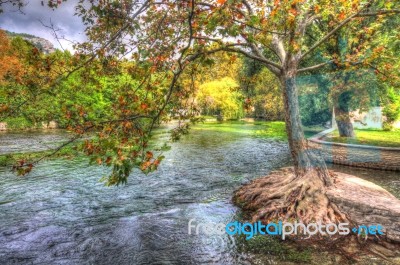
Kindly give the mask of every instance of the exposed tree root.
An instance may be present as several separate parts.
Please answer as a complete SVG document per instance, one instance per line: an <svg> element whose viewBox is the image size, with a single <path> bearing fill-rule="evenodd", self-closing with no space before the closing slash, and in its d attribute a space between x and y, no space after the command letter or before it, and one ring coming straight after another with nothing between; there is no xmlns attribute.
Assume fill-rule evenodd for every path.
<svg viewBox="0 0 400 265"><path fill-rule="evenodd" d="M301 177L296 177L292 168L285 168L280 171L272 172L269 176L258 179L239 189L235 194L234 199L243 209L252 213L252 221L258 221L269 222L273 220L280 220L284 221L291 220L295 220L300 221L306 224L312 222L332 223L345 222L349 222L348 218L341 212L336 205L331 202L326 195L326 187L317 170L311 170Z"/></svg>
<svg viewBox="0 0 400 265"><path fill-rule="evenodd" d="M400 261L400 201L384 189L372 183L350 175L328 171L333 184L328 186L317 169L312 169L299 177L295 174L293 168L284 168L278 171L271 172L268 176L256 179L237 190L234 195L234 202L249 214L252 222L260 221L266 223L279 221L300 222L306 224L319 222L323 224L332 223L349 223L351 228L357 225L372 225L381 224L384 228L384 235L380 236L376 235L363 236L352 233L345 237L337 235L328 238L317 234L311 237L297 236L288 237L291 240L300 241L302 245L314 245L328 249L336 249L336 253L341 253L349 259L354 259L360 251L364 253L372 253L383 258L390 257Z"/></svg>

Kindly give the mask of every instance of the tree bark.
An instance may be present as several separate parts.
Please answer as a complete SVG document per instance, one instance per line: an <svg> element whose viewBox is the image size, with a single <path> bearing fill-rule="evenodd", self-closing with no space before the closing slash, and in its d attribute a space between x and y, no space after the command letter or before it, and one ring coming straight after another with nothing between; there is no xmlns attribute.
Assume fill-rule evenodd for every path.
<svg viewBox="0 0 400 265"><path fill-rule="evenodd" d="M339 83L342 79L342 84L339 85L340 89L342 92L338 95L334 96L334 106L335 118L340 137L345 137L354 138L355 136L353 126L350 117L350 103L352 99L353 92L346 90L351 75L347 72L343 73L338 75ZM339 53L345 54L347 52L339 49ZM343 68L341 71L345 71Z"/></svg>
<svg viewBox="0 0 400 265"><path fill-rule="evenodd" d="M283 95L285 111L285 121L288 140L290 150L294 166L296 176L301 177L311 170L317 170L319 176L325 185L329 186L332 183L324 160L309 148L307 140L305 138L301 123L299 110L298 91L296 83L296 64L286 70L280 77Z"/></svg>
<svg viewBox="0 0 400 265"><path fill-rule="evenodd" d="M353 138L355 137L354 130L350 117L350 112L342 109L338 106L335 106L334 109L335 114L335 118L340 137L346 137Z"/></svg>

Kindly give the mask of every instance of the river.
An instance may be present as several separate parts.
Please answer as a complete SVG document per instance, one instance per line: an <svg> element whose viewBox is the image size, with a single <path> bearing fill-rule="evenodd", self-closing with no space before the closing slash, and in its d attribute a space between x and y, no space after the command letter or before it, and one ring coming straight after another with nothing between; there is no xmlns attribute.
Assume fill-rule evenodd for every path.
<svg viewBox="0 0 400 265"><path fill-rule="evenodd" d="M0 168L0 264L277 264L292 264L279 255L264 253L262 257L241 249L236 238L228 235L188 235L188 221L193 218L198 223L227 223L238 218L240 212L231 202L232 192L243 183L256 177L266 175L270 171L289 164L290 160L287 145L284 141L257 136L256 132L264 129L263 124L243 123L236 126L234 131L209 128L205 125L196 128L178 142L173 143L158 171L146 176L136 171L130 176L127 186L106 187L98 180L109 171L105 168L88 165L86 159L67 160L63 159L49 160L42 163L30 174L24 177L16 176L6 168ZM40 134L42 141L29 142L27 134L0 134L1 150L6 153L10 151L4 139L12 138L11 145L14 151L24 143L33 151L47 141L59 140L66 135L57 133ZM375 174L364 174L400 195L400 173L380 172ZM166 134L159 134L160 141L166 138Z"/></svg>

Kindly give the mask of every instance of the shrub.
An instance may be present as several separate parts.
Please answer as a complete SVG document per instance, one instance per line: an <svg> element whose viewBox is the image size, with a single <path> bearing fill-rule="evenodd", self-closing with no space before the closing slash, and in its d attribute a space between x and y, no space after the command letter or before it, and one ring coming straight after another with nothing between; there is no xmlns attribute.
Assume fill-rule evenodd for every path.
<svg viewBox="0 0 400 265"><path fill-rule="evenodd" d="M396 91L393 87L389 87L387 91L387 96L386 103L383 109L383 113L386 117L386 121L384 122L383 126L385 130L392 130L393 128L393 123L397 121L400 117L400 95L399 91Z"/></svg>

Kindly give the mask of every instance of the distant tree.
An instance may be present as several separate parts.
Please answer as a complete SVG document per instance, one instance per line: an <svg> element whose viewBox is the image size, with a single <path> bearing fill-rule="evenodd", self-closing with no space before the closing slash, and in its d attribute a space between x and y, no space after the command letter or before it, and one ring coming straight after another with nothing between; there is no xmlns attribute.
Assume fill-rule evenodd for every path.
<svg viewBox="0 0 400 265"><path fill-rule="evenodd" d="M240 83L242 91L246 97L245 103L245 107L249 113L253 113L254 118L258 119L273 120L284 120L283 102L282 95L280 88L279 82L271 72L256 60L245 58L244 61L244 66L240 72Z"/></svg>
<svg viewBox="0 0 400 265"><path fill-rule="evenodd" d="M205 112L205 114L210 115L210 114L222 116L228 119L237 119L243 117L243 97L240 92L238 83L230 77L226 77L224 78L204 83L199 86L199 90L196 96L197 101L200 106Z"/></svg>
<svg viewBox="0 0 400 265"><path fill-rule="evenodd" d="M329 97L331 80L325 74L321 73L319 74L314 74L306 75L299 77L297 81L299 88L299 97L300 113L302 124L306 126L319 125L324 125L332 119L332 105Z"/></svg>
<svg viewBox="0 0 400 265"><path fill-rule="evenodd" d="M11 43L7 35L4 31L0 30L0 84L3 84L7 82L14 81L20 81L21 76L23 73L23 68L22 64L19 59L16 51L11 45Z"/></svg>

